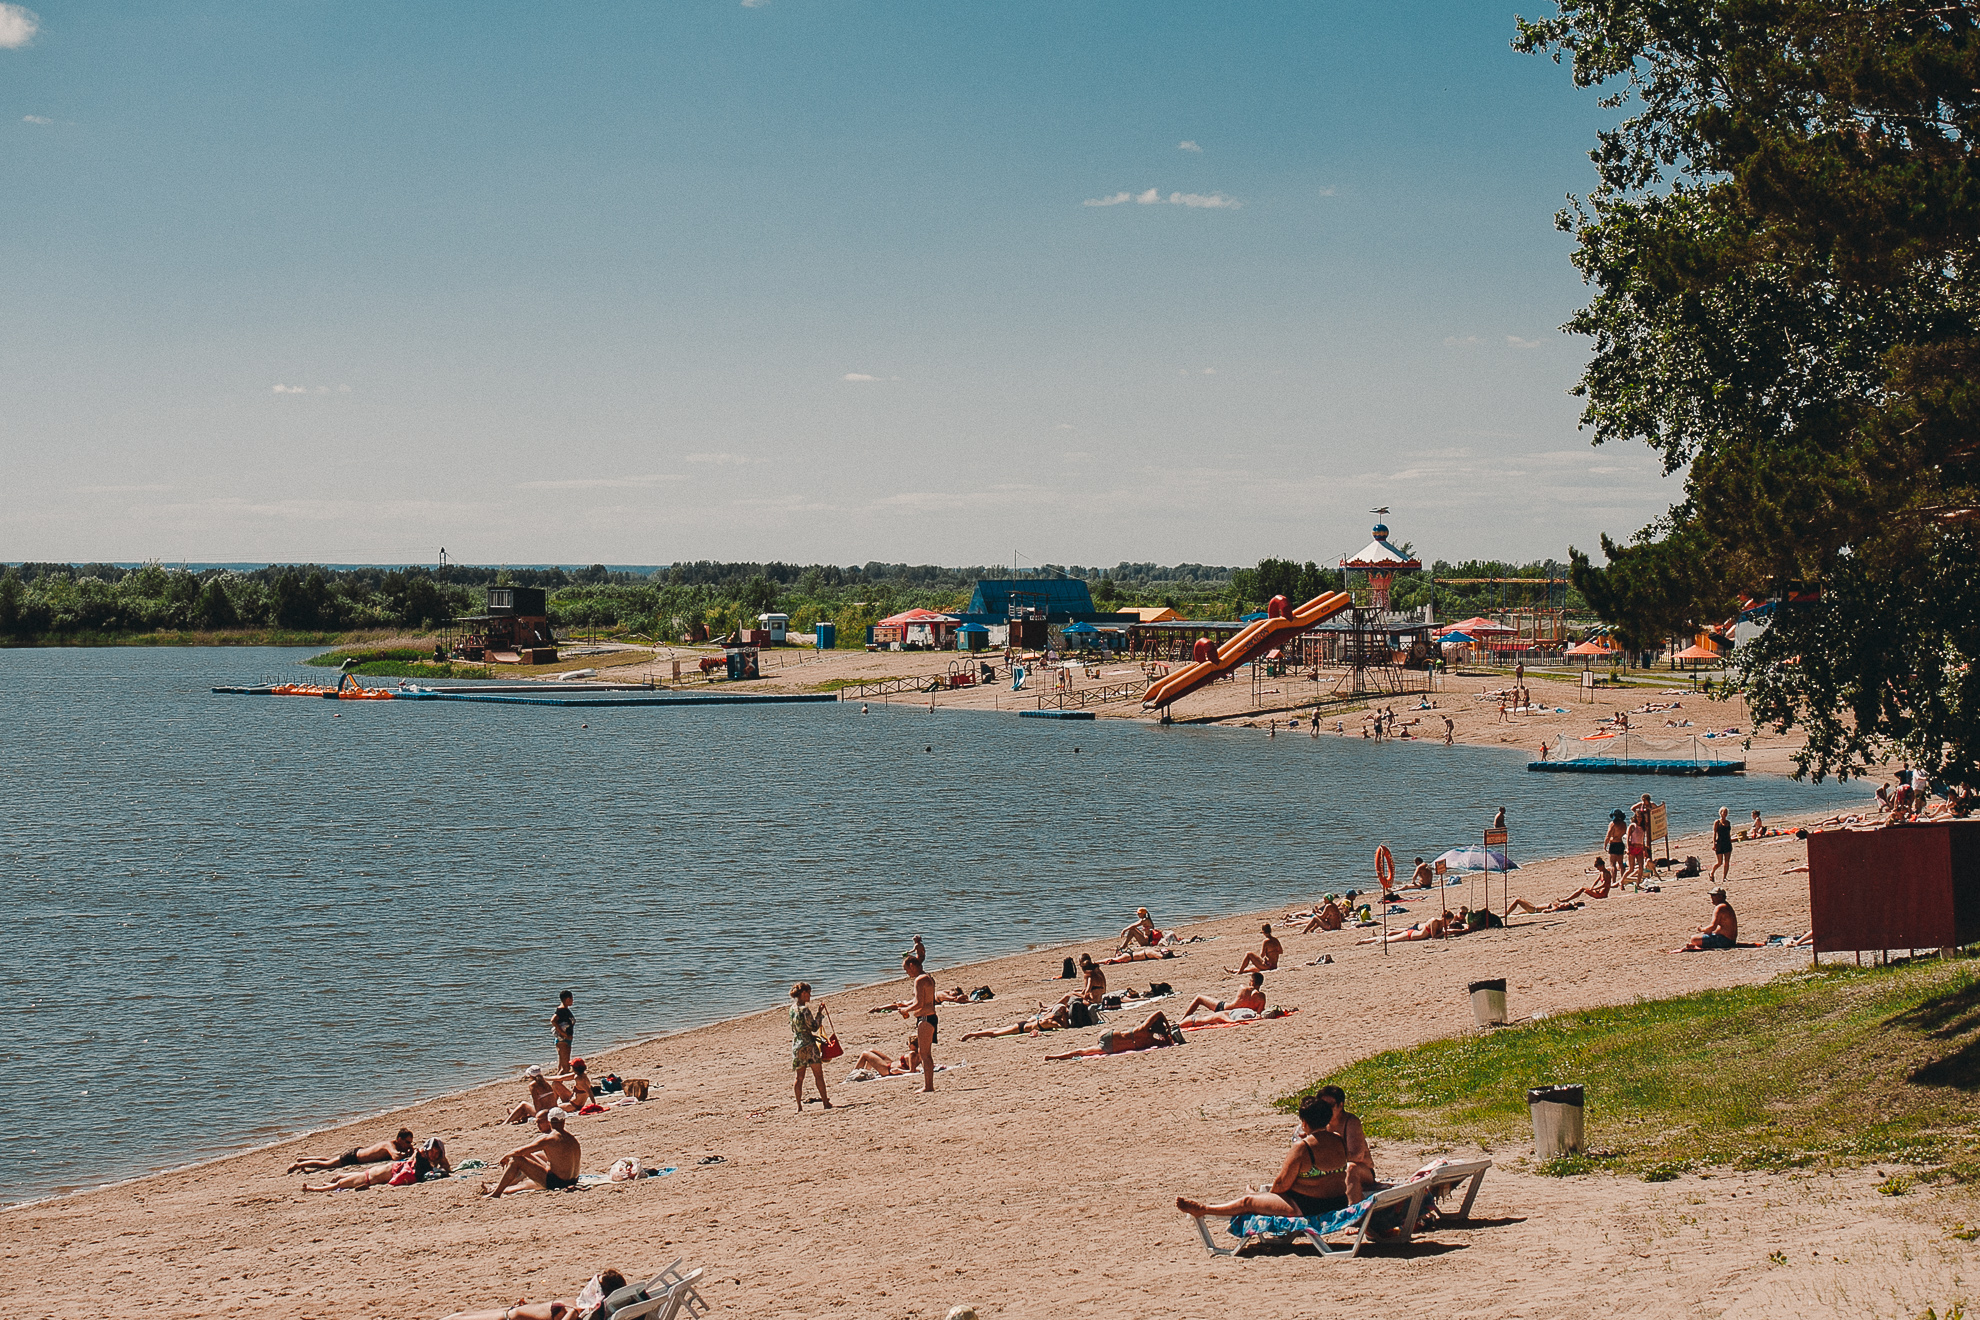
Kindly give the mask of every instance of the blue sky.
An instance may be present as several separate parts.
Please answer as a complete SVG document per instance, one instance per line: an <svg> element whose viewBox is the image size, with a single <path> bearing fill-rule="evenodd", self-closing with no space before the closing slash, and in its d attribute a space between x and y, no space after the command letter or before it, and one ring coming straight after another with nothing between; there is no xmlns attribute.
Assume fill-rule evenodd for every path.
<svg viewBox="0 0 1980 1320"><path fill-rule="evenodd" d="M540 5L38 3L0 8L0 439L12 495L0 520L0 559L397 560L666 562L681 558L1103 563L1337 558L1365 542L1371 505L1426 555L1544 557L1636 529L1672 498L1647 451L1591 450L1568 396L1586 349L1556 329L1586 296L1551 214L1593 180L1586 152L1605 114L1557 66L1509 50L1513 9L1486 4L857 3L851 0Z"/></svg>

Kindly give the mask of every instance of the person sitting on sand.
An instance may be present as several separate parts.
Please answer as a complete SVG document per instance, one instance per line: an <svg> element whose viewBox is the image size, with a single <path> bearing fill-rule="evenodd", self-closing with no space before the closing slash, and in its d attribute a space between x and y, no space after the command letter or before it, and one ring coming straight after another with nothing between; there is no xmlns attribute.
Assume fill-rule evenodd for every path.
<svg viewBox="0 0 1980 1320"><path fill-rule="evenodd" d="M307 1157L299 1159L290 1165L286 1172L290 1174L323 1172L329 1170L405 1159L413 1155L414 1141L412 1131L403 1127L391 1138L365 1147L354 1147L335 1157Z"/></svg>
<svg viewBox="0 0 1980 1320"><path fill-rule="evenodd" d="M1148 909L1142 907L1137 909L1137 921L1122 931L1117 944L1116 953L1132 947L1151 947L1160 943L1164 932L1156 928Z"/></svg>
<svg viewBox="0 0 1980 1320"><path fill-rule="evenodd" d="M569 1098L560 1098L557 1106L570 1113L579 1113L587 1107L598 1103L595 1089L588 1075L584 1058L573 1058L570 1071L546 1079L561 1091L568 1088Z"/></svg>
<svg viewBox="0 0 1980 1320"><path fill-rule="evenodd" d="M1403 931L1390 933L1386 936L1372 935L1356 942L1361 945L1389 942L1410 942L1442 938L1452 931L1456 919L1454 914L1446 908L1440 916Z"/></svg>
<svg viewBox="0 0 1980 1320"><path fill-rule="evenodd" d="M1083 953L1079 956L1079 965L1083 979L1082 988L1076 992L1070 992L1059 1001L1059 1005L1069 1005L1076 997L1095 1007L1101 1004L1106 992L1106 976L1100 965L1089 954Z"/></svg>
<svg viewBox="0 0 1980 1320"><path fill-rule="evenodd" d="M1219 1009L1204 1013L1190 1015L1180 1021L1179 1026L1193 1028L1238 1025L1263 1019L1275 1019L1285 1016L1290 1011L1278 1005L1259 1009L1245 1008Z"/></svg>
<svg viewBox="0 0 1980 1320"><path fill-rule="evenodd" d="M561 1102L570 1099L570 1093L564 1086L547 1078L539 1065L531 1065L524 1071L530 1098L513 1109L504 1122L511 1123L522 1123L544 1110L558 1107Z"/></svg>
<svg viewBox="0 0 1980 1320"><path fill-rule="evenodd" d="M1045 1056L1048 1060L1059 1060L1077 1057L1093 1057L1184 1043L1183 1038L1159 1009L1134 1028L1124 1030L1112 1029L1102 1031L1097 1046Z"/></svg>
<svg viewBox="0 0 1980 1320"><path fill-rule="evenodd" d="M1347 1175L1350 1164L1344 1138L1329 1129L1335 1107L1317 1094L1306 1099L1299 1108L1300 1137L1283 1161L1277 1175L1267 1189L1216 1205L1178 1196L1175 1204L1183 1213L1197 1217L1251 1214L1317 1220L1349 1206Z"/></svg>
<svg viewBox="0 0 1980 1320"><path fill-rule="evenodd" d="M1434 888L1436 884L1433 867L1420 856L1414 859L1414 869L1410 880L1405 887L1410 888L1427 889Z"/></svg>
<svg viewBox="0 0 1980 1320"><path fill-rule="evenodd" d="M543 1135L501 1157L504 1173L492 1189L483 1182L480 1193L495 1200L518 1182L528 1181L546 1190L559 1190L577 1186L581 1167L581 1147L579 1141L565 1131L566 1114L561 1110L552 1108L541 1114L539 1127L548 1127Z"/></svg>
<svg viewBox="0 0 1980 1320"><path fill-rule="evenodd" d="M1597 867L1599 877L1597 882L1577 890L1546 910L1553 911L1563 910L1561 904L1576 905L1575 901L1582 898L1603 899L1608 896L1620 871L1613 872L1603 865L1598 856ZM1533 912L1540 909L1527 908Z"/></svg>
<svg viewBox="0 0 1980 1320"><path fill-rule="evenodd" d="M1070 1006L1063 1003L1049 1010L1042 1007L1038 1013L1020 1020L1006 1027L980 1030L967 1033L961 1038L965 1042L978 1039L1033 1034L1070 1027Z"/></svg>
<svg viewBox="0 0 1980 1320"><path fill-rule="evenodd" d="M358 1170L326 1183L314 1185L306 1183L301 1187L304 1192L330 1192L340 1190L353 1190L381 1184L403 1185L419 1181L435 1170L450 1176L453 1169L439 1138L430 1138L420 1148L403 1159Z"/></svg>
<svg viewBox="0 0 1980 1320"><path fill-rule="evenodd" d="M525 1298L513 1306L497 1309L452 1313L443 1320L604 1320L606 1314L601 1300L628 1286L625 1277L616 1269L605 1269L589 1281L577 1298L552 1300L532 1303ZM599 1303L587 1304L582 1299L595 1292L600 1297Z"/></svg>
<svg viewBox="0 0 1980 1320"><path fill-rule="evenodd" d="M1238 1009L1250 1010L1255 1013L1265 1009L1266 997L1262 988L1264 980L1262 973L1254 971L1249 974L1249 986L1241 989L1231 1000L1214 1000L1201 996L1195 997L1185 1011L1185 1016L1193 1015L1200 1010L1217 1013Z"/></svg>
<svg viewBox="0 0 1980 1320"><path fill-rule="evenodd" d="M911 1074L919 1069L919 1042L912 1034L907 1040L907 1053L900 1056L892 1056L877 1050L867 1050L856 1059L855 1069L864 1069L882 1077Z"/></svg>
<svg viewBox="0 0 1980 1320"><path fill-rule="evenodd" d="M1345 914L1330 894L1300 933L1309 934L1319 930L1333 931L1341 929L1346 919Z"/></svg>
<svg viewBox="0 0 1980 1320"><path fill-rule="evenodd" d="M1273 934L1270 923L1264 923L1260 929L1264 938L1260 952L1255 954L1247 953L1237 968L1225 969L1228 974L1240 974L1251 970L1270 971L1276 970L1278 962L1283 952L1283 945Z"/></svg>
<svg viewBox="0 0 1980 1320"><path fill-rule="evenodd" d="M1710 923L1698 929L1684 947L1686 951L1722 950L1737 947L1738 939L1737 916L1723 888L1715 888L1708 896L1714 903L1714 914Z"/></svg>
<svg viewBox="0 0 1980 1320"><path fill-rule="evenodd" d="M1176 957L1176 952L1171 948L1154 949L1133 949L1097 961L1102 965L1117 965L1145 961L1170 959Z"/></svg>

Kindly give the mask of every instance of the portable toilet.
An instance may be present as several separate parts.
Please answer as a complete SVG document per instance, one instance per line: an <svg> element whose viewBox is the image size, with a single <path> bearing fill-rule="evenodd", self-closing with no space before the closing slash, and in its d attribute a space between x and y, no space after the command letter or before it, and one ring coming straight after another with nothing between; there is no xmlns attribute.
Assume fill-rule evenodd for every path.
<svg viewBox="0 0 1980 1320"><path fill-rule="evenodd" d="M815 624L815 644L818 650L834 649L836 645L836 623L828 621L821 621Z"/></svg>
<svg viewBox="0 0 1980 1320"><path fill-rule="evenodd" d="M785 644L789 620L789 615L780 613L765 613L756 617L762 631L767 631L769 644L780 645Z"/></svg>

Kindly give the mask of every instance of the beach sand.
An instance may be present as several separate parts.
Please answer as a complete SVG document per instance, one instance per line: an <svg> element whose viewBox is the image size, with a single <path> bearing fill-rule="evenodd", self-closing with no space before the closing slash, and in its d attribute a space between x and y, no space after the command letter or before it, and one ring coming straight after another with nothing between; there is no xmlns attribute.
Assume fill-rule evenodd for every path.
<svg viewBox="0 0 1980 1320"><path fill-rule="evenodd" d="M1531 1173L1523 1143L1483 1152L1495 1160L1470 1222L1355 1261L1210 1258L1172 1202L1177 1194L1220 1198L1273 1175L1294 1125L1271 1101L1355 1057L1469 1029L1468 980L1506 976L1513 1017L1764 979L1805 963L1798 949L1664 955L1710 913L1701 879L1446 943L1357 948L1355 931L1287 936L1287 962L1267 980L1272 1000L1302 1009L1277 1023L1193 1033L1184 1047L1104 1059L1046 1063L1042 1055L1092 1042L1094 1030L959 1043L965 1029L1002 1023L1063 990L1060 959L1102 940L950 969L930 950L940 985L994 986L994 1003L941 1008L942 1072L931 1096L904 1080L842 1081L859 1050L901 1042L905 1024L864 1011L904 990L900 983L826 996L848 1056L827 1066L836 1109L794 1113L783 1007L595 1057L593 1070L654 1079L650 1103L572 1122L593 1172L635 1153L679 1171L633 1184L478 1201L472 1179L306 1197L284 1167L301 1152L333 1152L406 1126L445 1137L454 1159L494 1159L527 1138L495 1120L523 1094L514 1080L208 1165L5 1212L0 1289L19 1314L439 1316L460 1307L568 1295L601 1266L641 1276L685 1255L719 1313L755 1317L940 1317L960 1302L989 1317L1431 1314L1457 1316L1914 1316L1968 1297L1980 1250L1946 1231L1976 1211L1960 1191L1879 1196L1879 1168L1804 1175L1716 1173L1656 1185L1602 1174L1556 1180ZM1738 848L1732 890L1746 936L1798 935L1808 924L1803 845L1789 837ZM1182 995L1226 993L1261 918L1245 916L1185 929L1219 937L1172 960L1109 969L1114 988L1169 980ZM1515 876L1515 894L1556 897L1582 882L1584 859L1533 864ZM1376 1139L1377 1173L1400 1178L1434 1152ZM1679 839L1675 852L1707 852L1703 839Z"/></svg>

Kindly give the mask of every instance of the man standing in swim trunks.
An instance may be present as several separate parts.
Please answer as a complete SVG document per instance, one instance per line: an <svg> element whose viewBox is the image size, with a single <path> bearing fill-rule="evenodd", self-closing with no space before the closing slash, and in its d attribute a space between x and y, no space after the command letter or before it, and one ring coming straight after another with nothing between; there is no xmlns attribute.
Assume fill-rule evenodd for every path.
<svg viewBox="0 0 1980 1320"><path fill-rule="evenodd" d="M575 1017L572 1009L573 993L567 989L559 995L559 1006L554 1012L551 1020L558 1056L558 1072L564 1073L569 1071L572 1052L575 1026Z"/></svg>
<svg viewBox="0 0 1980 1320"><path fill-rule="evenodd" d="M581 1167L581 1143L565 1131L566 1115L560 1109L545 1110L536 1117L542 1136L500 1158L505 1172L492 1189L484 1183L481 1188L482 1194L492 1199L498 1198L510 1187L525 1180L549 1191L576 1187Z"/></svg>
<svg viewBox="0 0 1980 1320"><path fill-rule="evenodd" d="M921 1090L926 1093L934 1091L933 1077L935 1066L932 1050L937 1038L936 987L934 978L924 971L921 959L912 951L902 957L903 971L913 980L914 1002L899 1012L914 1021L924 1085Z"/></svg>

